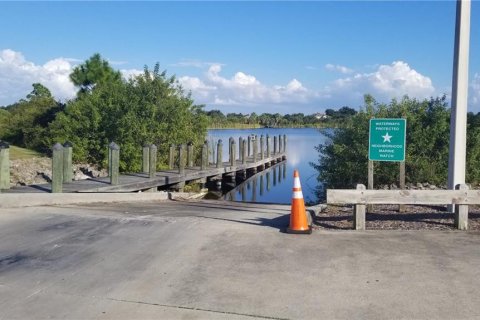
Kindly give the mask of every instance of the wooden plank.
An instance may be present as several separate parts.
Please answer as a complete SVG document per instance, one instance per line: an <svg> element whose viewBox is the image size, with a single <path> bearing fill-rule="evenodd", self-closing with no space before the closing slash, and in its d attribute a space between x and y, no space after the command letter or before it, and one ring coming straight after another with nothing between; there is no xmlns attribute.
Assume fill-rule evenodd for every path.
<svg viewBox="0 0 480 320"><path fill-rule="evenodd" d="M327 189L327 203L332 204L409 204L413 205L418 204L432 205L459 204L480 204L480 190L363 190L365 191L349 190Z"/></svg>

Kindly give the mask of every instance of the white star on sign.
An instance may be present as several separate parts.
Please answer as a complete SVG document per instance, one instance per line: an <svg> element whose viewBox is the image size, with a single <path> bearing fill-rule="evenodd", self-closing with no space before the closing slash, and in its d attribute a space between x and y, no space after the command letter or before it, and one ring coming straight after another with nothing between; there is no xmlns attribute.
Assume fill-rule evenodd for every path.
<svg viewBox="0 0 480 320"><path fill-rule="evenodd" d="M382 142L386 143L384 142L391 142L392 135L391 137L388 133L388 132L383 136L381 137L385 140Z"/></svg>

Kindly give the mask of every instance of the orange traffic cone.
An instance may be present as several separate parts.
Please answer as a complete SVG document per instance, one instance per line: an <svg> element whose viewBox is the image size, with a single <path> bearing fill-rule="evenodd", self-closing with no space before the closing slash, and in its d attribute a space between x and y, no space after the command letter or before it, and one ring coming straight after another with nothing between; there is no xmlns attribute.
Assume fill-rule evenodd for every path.
<svg viewBox="0 0 480 320"><path fill-rule="evenodd" d="M287 229L287 233L304 234L312 234L312 229L308 224L303 195L301 188L300 180L298 170L294 170L294 182L292 200L290 220L290 224Z"/></svg>

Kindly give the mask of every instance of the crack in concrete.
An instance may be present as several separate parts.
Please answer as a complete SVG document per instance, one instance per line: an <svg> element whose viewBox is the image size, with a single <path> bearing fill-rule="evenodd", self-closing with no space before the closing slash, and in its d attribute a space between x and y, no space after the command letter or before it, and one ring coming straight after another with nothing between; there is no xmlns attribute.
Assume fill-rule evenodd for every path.
<svg viewBox="0 0 480 320"><path fill-rule="evenodd" d="M163 304L140 301L134 301L121 299L109 298L105 298L108 300L119 302L139 304L146 305L163 307L180 309L196 311L210 312L228 315L234 315L243 316L262 319L279 320L291 320L287 318L282 318L269 316L265 316L252 314L241 313L235 312L206 309L193 307L181 306Z"/></svg>

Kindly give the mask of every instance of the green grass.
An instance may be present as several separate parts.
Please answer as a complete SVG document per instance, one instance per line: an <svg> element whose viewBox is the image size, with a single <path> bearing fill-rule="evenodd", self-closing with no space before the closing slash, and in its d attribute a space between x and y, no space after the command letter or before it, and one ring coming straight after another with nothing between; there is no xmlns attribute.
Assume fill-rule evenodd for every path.
<svg viewBox="0 0 480 320"><path fill-rule="evenodd" d="M30 159L36 157L43 157L44 155L35 151L27 149L14 146L10 146L10 159L12 160L25 159Z"/></svg>

